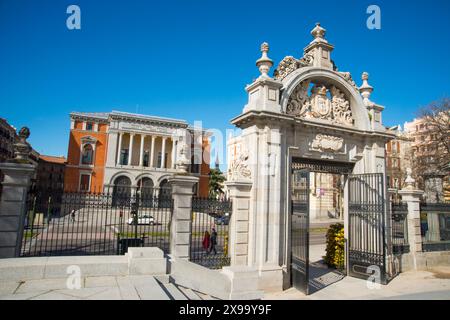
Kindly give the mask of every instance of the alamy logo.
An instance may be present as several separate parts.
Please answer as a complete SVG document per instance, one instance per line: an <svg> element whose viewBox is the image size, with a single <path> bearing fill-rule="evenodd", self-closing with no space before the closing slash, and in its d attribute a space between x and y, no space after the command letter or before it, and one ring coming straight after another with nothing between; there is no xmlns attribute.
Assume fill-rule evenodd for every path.
<svg viewBox="0 0 450 320"><path fill-rule="evenodd" d="M367 9L366 13L370 15L367 20L367 28L370 30L375 30L373 29L380 30L381 28L381 10L379 6L375 5L370 5Z"/></svg>
<svg viewBox="0 0 450 320"><path fill-rule="evenodd" d="M72 265L67 268L66 273L69 275L67 279L66 284L67 288L71 290L76 289L80 289L81 287L81 270L79 266L75 265Z"/></svg>
<svg viewBox="0 0 450 320"><path fill-rule="evenodd" d="M380 267L375 265L372 265L367 268L366 273L371 275L367 278L366 284L368 289L380 289L381 287L381 274Z"/></svg>
<svg viewBox="0 0 450 320"><path fill-rule="evenodd" d="M71 15L67 18L66 23L66 25L69 30L80 30L81 28L81 11L79 6L75 5L71 5L67 7L66 13Z"/></svg>

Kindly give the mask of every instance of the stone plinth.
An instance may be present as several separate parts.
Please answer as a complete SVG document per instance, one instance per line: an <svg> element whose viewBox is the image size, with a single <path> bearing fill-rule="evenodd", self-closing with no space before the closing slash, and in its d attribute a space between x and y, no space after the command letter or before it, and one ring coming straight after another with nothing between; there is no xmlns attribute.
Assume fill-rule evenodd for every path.
<svg viewBox="0 0 450 320"><path fill-rule="evenodd" d="M252 183L248 181L233 181L225 183L225 184L230 193L230 195L232 202L232 213L229 228L230 239L229 244L229 252L232 266L244 266L248 264L248 236L249 226L250 194Z"/></svg>
<svg viewBox="0 0 450 320"><path fill-rule="evenodd" d="M11 258L20 256L21 246L27 207L26 204L28 189L30 185L30 180L36 169L34 165L23 163L1 163L0 168L4 175L2 195L0 206L0 258Z"/></svg>
<svg viewBox="0 0 450 320"><path fill-rule="evenodd" d="M399 193L402 197L403 202L407 203L408 209L407 223L408 225L408 239L411 253L418 252L422 252L422 240L420 224L420 198L424 192L421 190L417 190L413 188L406 188L399 191Z"/></svg>
<svg viewBox="0 0 450 320"><path fill-rule="evenodd" d="M191 220L193 187L199 180L199 178L186 175L176 175L168 179L172 188L173 208L173 214L170 229L170 252L173 258L189 259L190 255L190 237L192 218Z"/></svg>

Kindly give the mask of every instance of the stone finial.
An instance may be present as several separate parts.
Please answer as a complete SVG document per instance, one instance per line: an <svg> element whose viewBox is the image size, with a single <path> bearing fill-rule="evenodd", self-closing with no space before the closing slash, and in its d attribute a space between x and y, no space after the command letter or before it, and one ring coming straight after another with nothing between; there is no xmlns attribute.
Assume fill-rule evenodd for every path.
<svg viewBox="0 0 450 320"><path fill-rule="evenodd" d="M256 61L256 66L258 67L262 77L269 77L268 73L270 69L273 65L273 61L268 57L269 47L269 43L265 42L261 44L261 50L262 54L261 58Z"/></svg>
<svg viewBox="0 0 450 320"><path fill-rule="evenodd" d="M316 40L325 40L326 29L325 29L322 27L321 26L319 22L317 22L315 27L311 32L311 34L314 38Z"/></svg>
<svg viewBox="0 0 450 320"><path fill-rule="evenodd" d="M22 127L19 132L18 135L18 140L14 145L14 159L11 160L11 162L20 163L29 163L29 156L32 149L30 145L27 141L28 137L30 136L30 132L29 128L25 127Z"/></svg>
<svg viewBox="0 0 450 320"><path fill-rule="evenodd" d="M406 171L407 176L405 180L406 189L414 189L415 187L415 180L416 179L412 178L412 170L411 168L407 168Z"/></svg>
<svg viewBox="0 0 450 320"><path fill-rule="evenodd" d="M179 172L183 173L187 173L188 172L188 168L190 164L190 162L186 156L186 150L187 146L185 142L183 141L184 142L179 141L181 142L180 151L180 155L176 163L176 168Z"/></svg>
<svg viewBox="0 0 450 320"><path fill-rule="evenodd" d="M366 105L370 102L370 96L373 91L374 90L372 86L370 86L368 82L369 76L370 75L366 72L363 72L362 77L363 82L361 86L359 88L360 93L363 98Z"/></svg>

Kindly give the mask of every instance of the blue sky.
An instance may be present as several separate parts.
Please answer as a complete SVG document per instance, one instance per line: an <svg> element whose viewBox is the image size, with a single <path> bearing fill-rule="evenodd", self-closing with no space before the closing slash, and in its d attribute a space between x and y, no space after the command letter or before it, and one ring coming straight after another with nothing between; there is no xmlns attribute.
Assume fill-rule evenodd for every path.
<svg viewBox="0 0 450 320"><path fill-rule="evenodd" d="M301 56L304 48L311 40L310 31L318 20L327 30L327 39L336 46L332 56L340 71L350 71L359 86L362 71L370 72L370 84L376 89L370 99L385 106L384 124L392 125L412 119L417 108L450 94L450 0L408 1L269 1L228 1L206 0L178 1L22 0L0 0L0 115L18 128L27 124L31 130L30 141L35 149L44 154L67 155L70 111L103 112L117 110L184 119L191 123L202 119L204 127L221 129L232 128L228 121L240 113L248 98L243 87L259 75L254 61L260 57L259 46L264 41L269 42L271 49L269 56L277 63L286 55ZM66 29L66 9L71 3L81 7L81 30ZM366 29L366 9L372 3L381 7L381 30Z"/></svg>

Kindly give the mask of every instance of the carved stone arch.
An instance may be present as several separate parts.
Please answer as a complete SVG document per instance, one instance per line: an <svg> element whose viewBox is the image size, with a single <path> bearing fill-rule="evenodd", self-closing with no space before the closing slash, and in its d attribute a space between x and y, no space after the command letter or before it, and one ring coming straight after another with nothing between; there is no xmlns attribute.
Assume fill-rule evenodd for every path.
<svg viewBox="0 0 450 320"><path fill-rule="evenodd" d="M165 180L169 180L170 177L172 177L172 175L168 174L164 175L163 175L158 178L156 182L156 185L159 187L162 181Z"/></svg>
<svg viewBox="0 0 450 320"><path fill-rule="evenodd" d="M286 114L289 99L299 85L305 81L314 81L324 83L330 86L334 86L338 89L348 98L354 122L353 128L363 131L367 131L371 130L370 122L367 109L359 92L343 75L331 70L313 67L304 67L296 70L283 79L283 85L280 103L282 112Z"/></svg>
<svg viewBox="0 0 450 320"><path fill-rule="evenodd" d="M154 187L155 185L155 178L149 173L143 173L139 175L135 178L135 184L138 185L139 181L142 179L147 178L151 180L153 184Z"/></svg>
<svg viewBox="0 0 450 320"><path fill-rule="evenodd" d="M135 179L133 175L126 171L121 171L119 172L118 172L112 176L110 181L110 185L114 185L116 181L116 179L122 176L125 176L129 178L132 184L132 186L135 186Z"/></svg>

